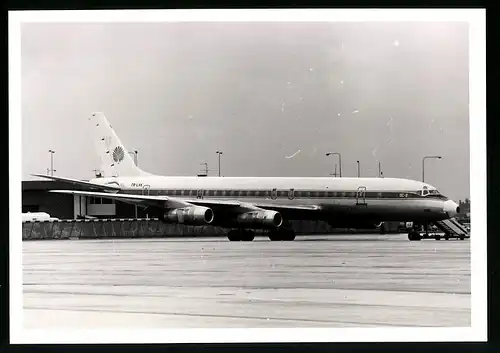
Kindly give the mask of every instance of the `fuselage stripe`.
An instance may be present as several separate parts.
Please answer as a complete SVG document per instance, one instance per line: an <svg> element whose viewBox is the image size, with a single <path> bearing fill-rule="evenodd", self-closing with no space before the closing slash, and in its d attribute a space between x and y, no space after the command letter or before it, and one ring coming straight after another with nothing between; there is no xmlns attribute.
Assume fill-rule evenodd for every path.
<svg viewBox="0 0 500 353"><path fill-rule="evenodd" d="M417 191L405 191L401 192L393 191L390 192L386 191L381 192L360 190L356 191L349 190L341 191L321 191L299 190L212 190L186 189L158 189L140 188L138 189L125 189L122 193L156 196L184 197L209 198L252 198L281 199L341 199L351 198L364 199L430 199L447 200L448 198L440 194L428 194L423 196Z"/></svg>

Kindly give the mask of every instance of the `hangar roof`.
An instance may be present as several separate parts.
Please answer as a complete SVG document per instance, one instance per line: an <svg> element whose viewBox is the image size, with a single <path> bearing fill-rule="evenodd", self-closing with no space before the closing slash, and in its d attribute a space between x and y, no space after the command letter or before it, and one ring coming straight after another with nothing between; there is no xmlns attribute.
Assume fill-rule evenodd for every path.
<svg viewBox="0 0 500 353"><path fill-rule="evenodd" d="M32 180L28 181L22 181L22 192L29 191L45 191L57 189L72 190L79 190L78 186L72 184L49 180Z"/></svg>

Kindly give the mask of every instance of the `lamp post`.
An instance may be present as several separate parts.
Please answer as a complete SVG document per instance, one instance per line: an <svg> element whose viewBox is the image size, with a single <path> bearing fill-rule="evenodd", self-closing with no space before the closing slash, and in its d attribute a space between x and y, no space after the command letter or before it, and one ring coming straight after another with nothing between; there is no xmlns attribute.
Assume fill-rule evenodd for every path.
<svg viewBox="0 0 500 353"><path fill-rule="evenodd" d="M328 152L327 151L326 156L335 155L337 155L339 160L339 176L342 177L342 169L341 158L341 154L337 152ZM335 173L336 175L336 172Z"/></svg>
<svg viewBox="0 0 500 353"><path fill-rule="evenodd" d="M199 176L203 175L203 176L208 176L208 171L209 171L208 167L208 163L204 162L206 163L201 163L199 164L205 166L204 171L204 175L202 174L199 174Z"/></svg>
<svg viewBox="0 0 500 353"><path fill-rule="evenodd" d="M382 162L378 161L378 176L379 178L382 177L381 167L381 163Z"/></svg>
<svg viewBox="0 0 500 353"><path fill-rule="evenodd" d="M54 172L53 165L53 155L55 152L54 150L50 149L49 152L51 156L51 168L50 170L51 172L52 177Z"/></svg>
<svg viewBox="0 0 500 353"><path fill-rule="evenodd" d="M357 162L357 176L359 179L360 175L360 164L359 160L355 162Z"/></svg>
<svg viewBox="0 0 500 353"><path fill-rule="evenodd" d="M216 152L218 155L218 175L220 178L221 174L221 170L220 161L221 155L224 153L221 151L216 151Z"/></svg>
<svg viewBox="0 0 500 353"><path fill-rule="evenodd" d="M442 156L426 156L422 158L422 182L426 181L425 180L425 160L428 159L442 159Z"/></svg>

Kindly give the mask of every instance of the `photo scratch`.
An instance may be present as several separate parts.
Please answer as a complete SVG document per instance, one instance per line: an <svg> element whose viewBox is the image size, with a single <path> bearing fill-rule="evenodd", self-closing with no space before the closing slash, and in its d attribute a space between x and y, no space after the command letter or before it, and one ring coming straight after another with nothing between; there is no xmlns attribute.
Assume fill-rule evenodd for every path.
<svg viewBox="0 0 500 353"><path fill-rule="evenodd" d="M292 155L290 156L285 156L285 158L289 159L293 158L301 152L300 148L299 150Z"/></svg>

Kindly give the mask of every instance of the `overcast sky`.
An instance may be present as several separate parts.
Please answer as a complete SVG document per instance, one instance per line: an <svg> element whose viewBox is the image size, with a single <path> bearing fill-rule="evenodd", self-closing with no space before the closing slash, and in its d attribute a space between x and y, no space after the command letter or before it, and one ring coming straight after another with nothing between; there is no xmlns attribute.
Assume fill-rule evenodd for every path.
<svg viewBox="0 0 500 353"><path fill-rule="evenodd" d="M217 150L223 150L221 166L223 176L326 176L333 171L336 158L324 156L329 151L342 153L343 176L357 176L356 159L361 162L361 176L376 176L379 159L385 176L421 179L421 162L424 155L443 155L443 160L426 160L426 180L455 201L469 196L468 25L464 23L360 23L256 23L24 24L22 28L22 136L23 180L31 179L28 173L45 173L50 164L48 149L55 149L54 166L60 176L89 179L99 165L86 117L94 111L103 111L128 150L138 149L139 166L149 172L164 175L196 175L201 169L200 163L208 161L212 176L217 174Z"/></svg>

